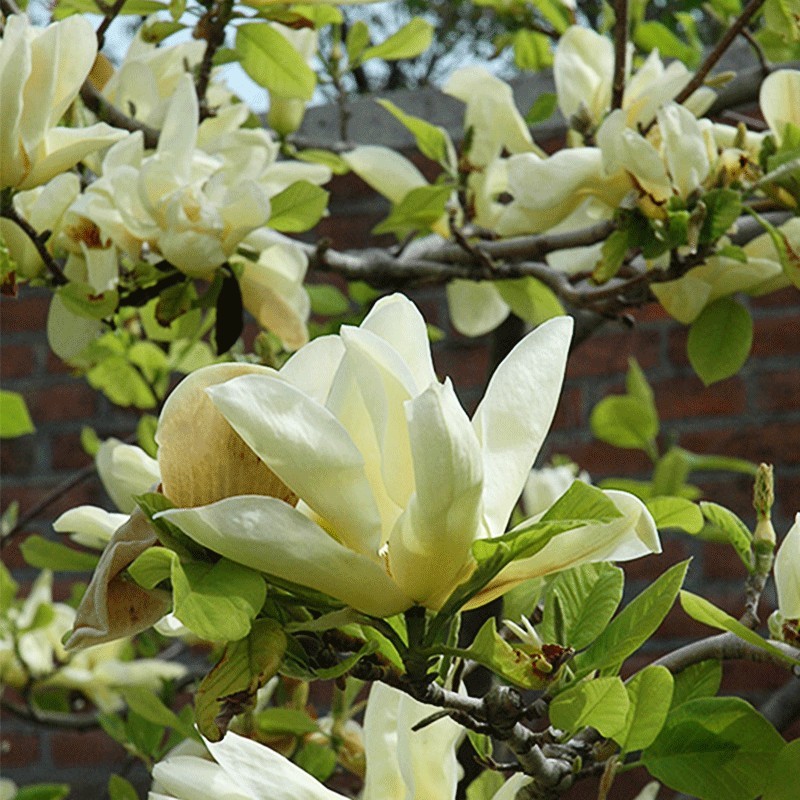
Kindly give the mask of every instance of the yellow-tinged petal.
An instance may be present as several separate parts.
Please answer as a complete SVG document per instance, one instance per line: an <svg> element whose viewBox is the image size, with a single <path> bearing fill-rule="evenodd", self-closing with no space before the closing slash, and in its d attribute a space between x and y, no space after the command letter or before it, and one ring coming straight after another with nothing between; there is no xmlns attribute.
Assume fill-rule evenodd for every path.
<svg viewBox="0 0 800 800"><path fill-rule="evenodd" d="M255 374L275 375L274 370L256 365L231 363L212 365L196 371L185 378L167 399L159 419L156 440L159 446L158 461L164 494L177 506L192 506L207 505L223 498L244 494L260 494L278 497L294 505L298 499L287 487L258 457L227 422L206 393L207 388L241 376Z"/></svg>
<svg viewBox="0 0 800 800"><path fill-rule="evenodd" d="M353 171L372 188L394 203L398 203L413 189L429 184L422 174L413 163L395 151L385 147L368 145L357 147L341 156Z"/></svg>
<svg viewBox="0 0 800 800"><path fill-rule="evenodd" d="M782 542L775 556L774 569L779 611L785 619L800 619L800 514L797 514L793 525Z"/></svg>
<svg viewBox="0 0 800 800"><path fill-rule="evenodd" d="M760 91L760 104L763 115L778 143L781 144L787 123L791 123L800 127L800 70L783 69L772 72L763 82Z"/></svg>
<svg viewBox="0 0 800 800"><path fill-rule="evenodd" d="M448 283L446 288L450 320L454 328L463 335L473 337L481 336L493 330L509 316L510 308L491 281L479 282L458 279Z"/></svg>

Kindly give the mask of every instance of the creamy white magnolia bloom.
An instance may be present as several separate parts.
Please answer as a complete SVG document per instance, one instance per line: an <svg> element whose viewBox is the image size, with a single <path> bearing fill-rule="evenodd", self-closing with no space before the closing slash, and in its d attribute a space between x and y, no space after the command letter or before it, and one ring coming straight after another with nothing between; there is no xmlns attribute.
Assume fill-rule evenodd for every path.
<svg viewBox="0 0 800 800"><path fill-rule="evenodd" d="M117 710L125 705L118 688L133 685L157 690L164 680L179 678L186 674L186 668L180 664L154 659L140 659L136 661L123 661L121 657L127 648L127 640L122 639L87 649L71 656L63 647L62 638L72 628L76 612L69 605L52 601L52 573L45 569L38 576L20 609L13 608L7 613L15 631L25 631L16 635L8 625L3 624L0 648L4 654L0 659L0 681L19 689L32 679L38 687L52 686L79 691L101 711ZM44 608L50 608L51 616L46 624L31 627Z"/></svg>
<svg viewBox="0 0 800 800"><path fill-rule="evenodd" d="M384 617L419 604L435 610L473 570L472 542L502 534L553 417L561 385L572 326L568 317L549 321L524 338L498 368L472 421L466 416L449 381L440 384L434 373L424 320L412 303L399 294L380 300L359 328L343 327L340 335L318 338L296 353L279 372L263 368L221 383L214 366L188 376L166 403L159 422L160 463L165 445L172 449L176 473L223 471L221 459L202 466L170 429L183 437L192 402L202 389L258 460L301 502L296 507L275 497L225 494L219 502L162 513L199 543L231 559L280 578L320 590L364 612ZM537 555L511 564L471 603L478 606L526 579L588 561L634 558L661 549L653 521L640 501L626 493L607 493L623 516L607 525L591 525L560 535ZM185 499L172 497L162 462L165 494L182 506Z"/></svg>
<svg viewBox="0 0 800 800"><path fill-rule="evenodd" d="M18 788L15 782L8 779L0 778L0 800L14 800L17 794Z"/></svg>
<svg viewBox="0 0 800 800"><path fill-rule="evenodd" d="M717 299L740 292L758 295L787 286L790 282L783 270L774 243L766 232L742 247L748 259L743 262L733 258L717 255L709 257L704 263L690 270L679 279L651 284L651 289L665 310L681 323L688 324L695 320L705 306ZM779 228L793 246L800 247L800 218L793 218Z"/></svg>
<svg viewBox="0 0 800 800"><path fill-rule="evenodd" d="M597 126L611 107L614 64L614 49L610 39L592 30L579 26L570 26L559 39L554 58L553 70L559 107L566 120L583 109L591 120ZM622 104L626 125L632 128L649 123L659 108L673 99L694 76L680 61L673 61L666 67L655 48L637 72L630 76L630 63L626 64L626 81ZM701 87L689 97L685 104L696 117L706 112L716 97L715 92L707 87Z"/></svg>
<svg viewBox="0 0 800 800"><path fill-rule="evenodd" d="M414 725L437 711L435 707L418 702L400 691L381 683L373 683L365 713L364 732L366 771L362 800L405 800L409 799L452 800L455 796L459 775L456 747L463 735L463 728L448 718L441 719L417 732L410 730ZM154 783L147 800L301 800L343 800L344 796L327 788L299 767L270 748L229 731L219 743L206 742L207 752L195 743L180 746L153 768ZM516 778L511 781L514 792L505 791L505 786L492 800L511 800L517 788L527 782Z"/></svg>
<svg viewBox="0 0 800 800"><path fill-rule="evenodd" d="M783 69L772 72L762 83L760 91L760 106L763 114L778 144L781 145L787 124L792 124L800 127L800 70Z"/></svg>
<svg viewBox="0 0 800 800"><path fill-rule="evenodd" d="M75 173L65 173L57 176L44 185L28 191L17 192L12 199L16 212L38 232L51 231L52 234L46 245L48 251L52 254L58 234L61 229L66 211L80 194L80 180ZM5 242L15 263L18 277L33 278L40 274L45 266L39 253L27 234L12 221L6 218L0 218L0 236Z"/></svg>
<svg viewBox="0 0 800 800"><path fill-rule="evenodd" d="M30 189L45 183L74 166L87 155L128 135L104 123L78 128L58 127L58 123L74 100L94 61L97 51L96 37L90 22L77 14L43 29L32 28L26 16L15 14L8 16L0 49L0 188Z"/></svg>
<svg viewBox="0 0 800 800"><path fill-rule="evenodd" d="M577 480L586 483L591 483L590 475L584 470L580 472L577 465L573 463L535 469L530 472L522 492L522 500L525 511L530 517L544 512L560 497L569 489L573 482Z"/></svg>
<svg viewBox="0 0 800 800"><path fill-rule="evenodd" d="M800 514L796 514L794 523L779 547L775 556L774 567L775 584L778 597L778 609L783 619L800 619Z"/></svg>

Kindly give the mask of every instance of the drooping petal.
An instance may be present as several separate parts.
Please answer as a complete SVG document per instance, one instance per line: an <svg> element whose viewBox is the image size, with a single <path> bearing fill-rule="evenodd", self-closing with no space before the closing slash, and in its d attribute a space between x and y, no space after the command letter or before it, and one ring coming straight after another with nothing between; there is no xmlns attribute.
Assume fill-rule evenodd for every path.
<svg viewBox="0 0 800 800"><path fill-rule="evenodd" d="M422 174L412 162L390 148L369 145L357 147L351 151L341 155L353 171L372 188L394 203L399 203L412 189L427 185L427 182Z"/></svg>
<svg viewBox="0 0 800 800"><path fill-rule="evenodd" d="M112 513L91 505L82 505L62 513L53 523L53 529L58 532L69 533L72 540L85 546L97 549L103 549L115 533L128 519L128 514Z"/></svg>
<svg viewBox="0 0 800 800"><path fill-rule="evenodd" d="M139 447L121 442L118 438L111 437L100 445L95 458L97 470L104 487L115 506L126 515L132 513L136 505L134 497L150 491L161 479L158 463Z"/></svg>
<svg viewBox="0 0 800 800"><path fill-rule="evenodd" d="M486 524L491 535L502 534L553 418L560 393L572 331L572 320L568 317L560 317L544 323L519 342L497 369L473 418L473 425L482 447L484 467L483 507Z"/></svg>
<svg viewBox="0 0 800 800"><path fill-rule="evenodd" d="M257 365L228 363L211 365L194 372L183 380L167 399L160 416L156 436L159 447L158 460L164 494L178 506L206 505L222 498L244 494L261 494L279 497L291 503L296 502L296 496L258 457L229 424L204 391L209 387L245 375L275 375L274 370Z"/></svg>
<svg viewBox="0 0 800 800"><path fill-rule="evenodd" d="M182 756L178 755L159 762L153 768L153 777L159 789L159 794L150 794L155 797L164 796L178 800L256 800L256 795L236 785L229 774L217 764L194 756ZM163 791L169 794L162 795Z"/></svg>
<svg viewBox="0 0 800 800"><path fill-rule="evenodd" d="M492 800L516 800L519 790L533 782L533 778L528 776L523 773L517 773L507 780L499 790L493 795Z"/></svg>
<svg viewBox="0 0 800 800"><path fill-rule="evenodd" d="M760 91L760 105L763 115L778 143L782 142L786 127L789 123L800 126L800 70L783 69L774 71L763 81Z"/></svg>
<svg viewBox="0 0 800 800"><path fill-rule="evenodd" d="M389 539L389 563L393 577L408 595L424 606L450 594L470 559L470 549L481 524L481 496L483 485L483 467L478 439L448 380L444 385L435 382L423 393L406 404L416 489Z"/></svg>
<svg viewBox="0 0 800 800"><path fill-rule="evenodd" d="M462 280L449 281L446 288L450 320L454 328L463 335L473 337L481 336L493 330L508 317L510 310L509 306L502 298L496 287L489 281L481 282Z"/></svg>
<svg viewBox="0 0 800 800"><path fill-rule="evenodd" d="M225 771L229 779L242 786L253 800L345 800L343 796L326 788L306 771L266 746L229 731L219 742L207 742L207 746L215 760Z"/></svg>
<svg viewBox="0 0 800 800"><path fill-rule="evenodd" d="M775 583L778 596L778 604L781 615L787 619L800 619L800 514L797 514L793 525L782 542L776 554L774 565Z"/></svg>
<svg viewBox="0 0 800 800"><path fill-rule="evenodd" d="M637 498L625 492L609 490L605 492L623 516L603 524L591 524L558 535L534 556L514 562L504 569L474 598L467 604L466 608L478 607L501 595L525 580L554 573L584 563L631 560L653 553L661 553L661 546L654 520L642 502Z"/></svg>
<svg viewBox="0 0 800 800"><path fill-rule="evenodd" d="M379 563L340 544L311 520L292 507L274 498L253 495L230 498L201 508L168 510L162 514L198 543L232 560L271 575L324 592L365 613L380 616L388 616L410 607L412 603L384 571Z"/></svg>
<svg viewBox="0 0 800 800"><path fill-rule="evenodd" d="M373 682L364 717L364 732L366 771L363 790L363 800L406 800L406 788L400 769L398 758L398 714L401 692L379 682Z"/></svg>
<svg viewBox="0 0 800 800"><path fill-rule="evenodd" d="M210 388L208 392L215 406L250 448L296 495L302 499L331 526L340 542L360 553L375 555L379 546L381 526L378 512L365 471L364 459L347 432L330 411L278 377L263 374L244 376Z"/></svg>

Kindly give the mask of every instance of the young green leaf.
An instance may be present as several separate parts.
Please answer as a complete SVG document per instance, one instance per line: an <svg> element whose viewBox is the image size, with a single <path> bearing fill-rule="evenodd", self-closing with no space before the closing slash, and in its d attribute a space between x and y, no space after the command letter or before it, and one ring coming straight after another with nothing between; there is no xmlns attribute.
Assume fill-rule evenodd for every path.
<svg viewBox="0 0 800 800"><path fill-rule="evenodd" d="M630 679L625 686L629 701L629 707L624 728L612 737L619 743L623 752L632 752L648 747L655 739L663 727L671 705L674 683L672 675L665 666L648 666Z"/></svg>
<svg viewBox="0 0 800 800"><path fill-rule="evenodd" d="M57 295L68 309L78 316L93 319L100 320L114 313L119 303L119 294L114 290L99 293L89 284L77 282L71 282L55 290Z"/></svg>
<svg viewBox="0 0 800 800"><path fill-rule="evenodd" d="M703 194L703 201L706 207L706 214L700 233L700 243L705 244L715 241L726 233L736 221L742 213L741 194L733 189L715 189Z"/></svg>
<svg viewBox="0 0 800 800"><path fill-rule="evenodd" d="M254 716L254 722L260 732L268 736L281 735L301 736L311 733L316 733L320 730L317 722L311 718L305 711L299 709L278 707L264 709Z"/></svg>
<svg viewBox="0 0 800 800"><path fill-rule="evenodd" d="M398 31L380 44L368 47L363 51L356 63L362 63L370 59L379 58L390 61L416 57L428 49L433 39L433 25L420 17L415 17Z"/></svg>
<svg viewBox="0 0 800 800"><path fill-rule="evenodd" d="M373 234L394 233L401 237L410 232L423 231L428 229L443 216L446 204L452 193L452 187L439 185L417 187L406 194L404 198L393 208L389 216L373 229Z"/></svg>
<svg viewBox="0 0 800 800"><path fill-rule="evenodd" d="M345 42L348 60L351 65L357 64L360 57L366 48L369 46L370 36L368 25L362 20L356 20L348 30Z"/></svg>
<svg viewBox="0 0 800 800"><path fill-rule="evenodd" d="M0 389L0 438L14 438L36 432L24 399L21 394Z"/></svg>
<svg viewBox="0 0 800 800"><path fill-rule="evenodd" d="M172 728L182 733L184 737L198 739L197 735L192 725L185 724L172 710L168 708L154 692L141 686L128 686L119 688L129 709L134 711L143 718L163 728Z"/></svg>
<svg viewBox="0 0 800 800"><path fill-rule="evenodd" d="M321 782L328 780L336 769L337 761L337 755L331 747L311 741L306 741L295 755L292 760L305 771Z"/></svg>
<svg viewBox="0 0 800 800"><path fill-rule="evenodd" d="M109 780L108 787L109 800L139 800L138 794L132 784L120 775L112 775Z"/></svg>
<svg viewBox="0 0 800 800"><path fill-rule="evenodd" d="M536 671L536 659L513 647L497 633L494 618L489 618L482 626L468 650L471 659L486 667L509 683L524 689L538 689L545 685L545 676Z"/></svg>
<svg viewBox="0 0 800 800"><path fill-rule="evenodd" d="M306 288L310 298L312 312L319 315L333 317L343 316L350 311L350 302L339 289L329 284L307 284Z"/></svg>
<svg viewBox="0 0 800 800"><path fill-rule="evenodd" d="M563 306L553 291L542 282L533 277L529 276L524 278L504 281L496 281L494 285L498 290L502 298L511 308L515 315L534 326L538 325L547 320L564 314Z"/></svg>
<svg viewBox="0 0 800 800"><path fill-rule="evenodd" d="M318 223L327 208L329 193L320 187L305 180L301 180L293 183L270 200L271 214L268 224L273 229L287 233L298 233L307 231Z"/></svg>
<svg viewBox="0 0 800 800"><path fill-rule="evenodd" d="M33 535L26 538L20 545L20 549L25 560L30 566L42 569L50 569L56 571L86 572L94 570L99 560L99 556L93 553L82 552L59 542L55 542L38 535Z"/></svg>
<svg viewBox="0 0 800 800"><path fill-rule="evenodd" d="M720 688L722 677L722 666L720 662L715 660L707 660L689 666L674 676L674 690L672 696L671 709L675 709L684 702L701 697L712 697L716 695Z"/></svg>
<svg viewBox="0 0 800 800"><path fill-rule="evenodd" d="M549 92L543 92L538 96L525 116L525 120L530 126L544 121L550 118L557 108L557 94Z"/></svg>
<svg viewBox="0 0 800 800"><path fill-rule="evenodd" d="M795 739L784 746L775 759L771 772L762 796L762 800L796 800L797 788L797 773L800 762L800 739Z"/></svg>
<svg viewBox="0 0 800 800"><path fill-rule="evenodd" d="M698 534L702 529L704 524L703 515L698 506L685 498L670 496L660 496L647 501L646 505L659 529L676 528L691 534Z"/></svg>
<svg viewBox="0 0 800 800"><path fill-rule="evenodd" d="M629 699L624 683L617 677L601 677L573 685L557 695L550 704L549 711L551 724L569 733L573 733L584 727L589 726L594 728L605 737L613 737L624 728L629 710Z"/></svg>
<svg viewBox="0 0 800 800"><path fill-rule="evenodd" d="M751 547L752 536L749 530L739 517L727 508L712 502L701 502L699 507L703 517L721 533L721 538L729 542L734 548L747 569L752 572L754 568L754 558Z"/></svg>
<svg viewBox="0 0 800 800"><path fill-rule="evenodd" d="M752 800L762 792L778 755L786 744L781 736L756 710L741 698L697 698L683 704L670 713L663 729L655 741L642 754L642 762L653 776L672 789L708 800Z"/></svg>
<svg viewBox="0 0 800 800"><path fill-rule="evenodd" d="M706 306L690 327L688 336L687 349L689 360L694 370L706 386L736 374L746 361L752 344L753 326L749 312L738 302L729 297L723 297Z"/></svg>
<svg viewBox="0 0 800 800"><path fill-rule="evenodd" d="M444 128L429 123L423 119L406 113L392 102L384 99L377 99L376 102L392 114L414 136L418 148L422 154L443 166L453 167L451 156L454 152L449 136Z"/></svg>

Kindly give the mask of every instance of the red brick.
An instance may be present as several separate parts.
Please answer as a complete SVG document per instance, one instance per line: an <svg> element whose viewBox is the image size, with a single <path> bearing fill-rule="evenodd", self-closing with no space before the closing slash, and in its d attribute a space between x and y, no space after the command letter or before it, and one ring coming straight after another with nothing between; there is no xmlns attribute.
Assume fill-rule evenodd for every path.
<svg viewBox="0 0 800 800"><path fill-rule="evenodd" d="M751 299L751 304L754 309L765 308L773 308L784 307L796 309L800 308L800 296L797 289L793 287L787 287L779 291L770 293L763 296Z"/></svg>
<svg viewBox="0 0 800 800"><path fill-rule="evenodd" d="M437 375L442 379L449 376L458 392L473 388L483 388L486 382L486 378L489 365L489 354L487 348L478 346L468 340L458 345L434 350L434 364Z"/></svg>
<svg viewBox="0 0 800 800"><path fill-rule="evenodd" d="M790 673L786 668L770 663L754 662L743 660L730 660L725 662L721 690L721 694L733 694L762 692L779 688L792 678Z"/></svg>
<svg viewBox="0 0 800 800"><path fill-rule="evenodd" d="M793 313L777 317L771 317L763 319L757 319L754 324L753 341L751 355L755 357L787 356L800 355L800 308L796 308Z"/></svg>
<svg viewBox="0 0 800 800"><path fill-rule="evenodd" d="M88 419L95 414L97 406L97 393L86 384L81 382L59 384L33 392L26 393L26 397L33 420L36 424L56 421Z"/></svg>
<svg viewBox="0 0 800 800"><path fill-rule="evenodd" d="M704 546L703 561L703 575L709 578L718 578L731 580L736 579L744 580L747 575L747 570L735 550L731 545L720 543L707 542Z"/></svg>
<svg viewBox="0 0 800 800"><path fill-rule="evenodd" d="M102 731L95 731L79 732L65 731L60 733L53 740L51 748L55 765L59 768L77 766L106 765L124 762L126 753L123 747L115 742Z"/></svg>
<svg viewBox="0 0 800 800"><path fill-rule="evenodd" d="M627 476L645 473L651 469L651 462L642 451L617 448L603 442L596 441L588 443L582 443L549 449L567 455L582 468L588 470L595 480L613 476Z"/></svg>
<svg viewBox="0 0 800 800"><path fill-rule="evenodd" d="M0 752L2 756L2 765L4 769L17 768L34 764L40 759L40 741L38 736L29 734L5 732L0 741Z"/></svg>
<svg viewBox="0 0 800 800"><path fill-rule="evenodd" d="M0 449L0 472L5 475L23 476L32 474L35 464L35 448L31 445L29 437L21 437L19 438L5 440Z"/></svg>
<svg viewBox="0 0 800 800"><path fill-rule="evenodd" d="M667 340L668 344L667 348L669 361L676 366L688 366L689 362L686 349L687 347L688 329L682 325L669 331Z"/></svg>
<svg viewBox="0 0 800 800"><path fill-rule="evenodd" d="M758 408L770 411L792 411L800 407L800 369L790 370L784 371L772 371L760 373L757 377L757 387L756 402Z"/></svg>
<svg viewBox="0 0 800 800"><path fill-rule="evenodd" d="M4 297L0 300L0 331L5 333L40 330L45 328L49 306L49 298L42 296L26 296L24 292L16 299Z"/></svg>
<svg viewBox="0 0 800 800"><path fill-rule="evenodd" d="M47 372L51 374L70 374L74 370L50 350L48 350L47 363Z"/></svg>
<svg viewBox="0 0 800 800"><path fill-rule="evenodd" d="M667 534L661 536L662 548L662 553L658 555L647 556L621 564L625 572L627 579L655 579L671 566L688 558L689 554L685 538L675 535Z"/></svg>
<svg viewBox="0 0 800 800"><path fill-rule="evenodd" d="M20 345L4 344L0 353L0 371L4 379L17 378L29 376L33 373L35 366L35 353L33 348L25 345Z"/></svg>
<svg viewBox="0 0 800 800"><path fill-rule="evenodd" d="M705 387L698 377L693 376L675 377L656 383L653 388L660 419L684 419L705 416L726 416L746 411L746 395L744 383L737 377L716 383L709 387Z"/></svg>
<svg viewBox="0 0 800 800"><path fill-rule="evenodd" d="M637 323L652 322L665 322L672 319L660 304L656 302L652 302L640 308L633 310L632 314Z"/></svg>
<svg viewBox="0 0 800 800"><path fill-rule="evenodd" d="M714 629L698 622L688 616L680 605L680 601L676 600L674 605L654 635L653 639L700 639L718 632ZM738 618L743 613L743 597L741 593L734 593L721 595L699 592L707 599L730 614Z"/></svg>
<svg viewBox="0 0 800 800"><path fill-rule="evenodd" d="M562 391L556 411L552 426L554 430L567 429L580 429L584 423L584 410L583 391L578 387L568 387Z"/></svg>
<svg viewBox="0 0 800 800"><path fill-rule="evenodd" d="M41 511L36 520L48 522L53 520L57 516L67 510L82 504L100 504L103 496L99 481L95 478L75 485ZM54 482L41 486L21 486L15 487L4 485L2 493L2 504L4 509L13 500L17 500L20 504L20 516L24 515L54 490L56 486L62 486L65 482Z"/></svg>
<svg viewBox="0 0 800 800"><path fill-rule="evenodd" d="M623 800L635 797L652 778L645 769L641 768L617 775L608 797ZM569 791L559 796L564 800L598 800L600 777L593 777L577 782ZM673 795L665 794L663 787L658 794L659 800L668 800Z"/></svg>
<svg viewBox="0 0 800 800"><path fill-rule="evenodd" d="M627 370L629 357L635 357L643 369L654 366L659 361L659 337L657 332L652 330L634 329L629 331L594 336L577 347L570 357L567 368L567 378L623 373Z"/></svg>
<svg viewBox="0 0 800 800"><path fill-rule="evenodd" d="M741 425L736 428L727 428L682 434L680 444L691 451L699 453L712 453L749 459L758 463L762 461L774 464L800 464L800 449L797 445L800 440L800 422L775 422L761 426L751 426Z"/></svg>

